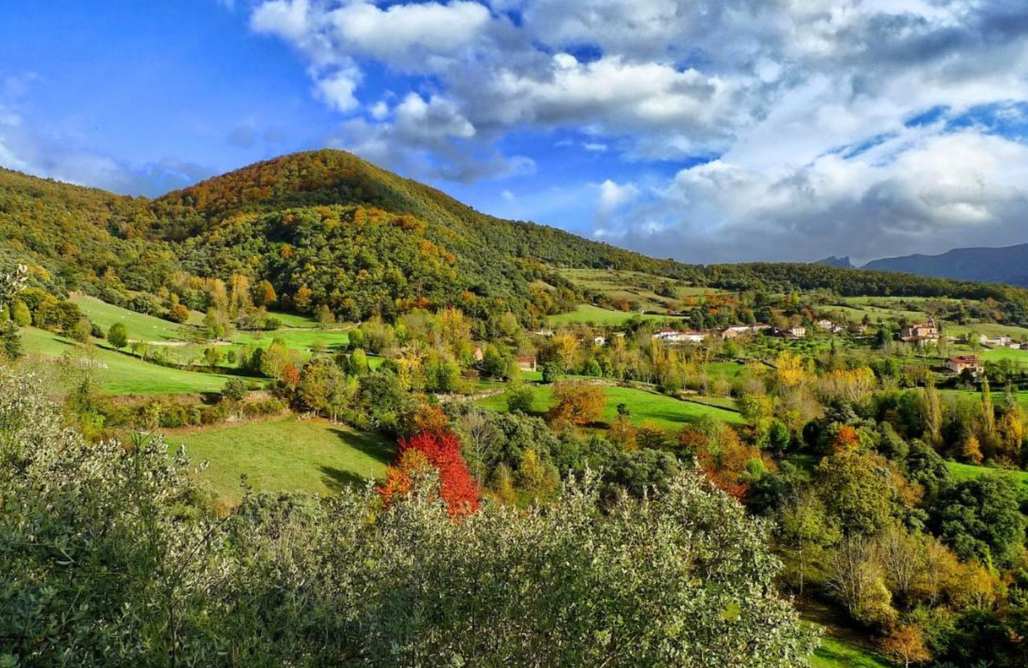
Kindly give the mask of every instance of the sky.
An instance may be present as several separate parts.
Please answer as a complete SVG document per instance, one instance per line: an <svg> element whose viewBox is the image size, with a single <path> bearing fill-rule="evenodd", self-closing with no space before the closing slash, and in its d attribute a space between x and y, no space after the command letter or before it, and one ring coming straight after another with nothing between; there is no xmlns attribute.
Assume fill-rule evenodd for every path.
<svg viewBox="0 0 1028 668"><path fill-rule="evenodd" d="M741 261L812 261L828 255L850 255L858 262L886 256L1028 243L1028 4L1022 0L460 0L419 2L398 0L50 0L0 3L0 166L126 194L154 196L277 154L327 147L353 151L377 164L438 187L483 212L550 225L659 257L702 263Z"/></svg>

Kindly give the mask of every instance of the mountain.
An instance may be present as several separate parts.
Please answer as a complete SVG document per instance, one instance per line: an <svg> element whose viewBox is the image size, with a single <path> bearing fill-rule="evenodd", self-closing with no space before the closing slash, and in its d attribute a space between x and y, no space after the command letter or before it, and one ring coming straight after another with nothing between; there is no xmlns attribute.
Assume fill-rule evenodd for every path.
<svg viewBox="0 0 1028 668"><path fill-rule="evenodd" d="M268 279L286 307L293 305L299 293L304 311L324 304L341 317L360 320L376 312L388 318L410 308L455 305L478 316L503 310L542 314L565 309L581 300L581 294L555 270L564 267L630 270L679 279L695 278L699 269L670 260L658 260L545 226L487 216L430 187L399 176L343 151L323 150L288 155L242 168L152 200L131 198L0 169L0 267L23 261L38 267L34 279L57 292L80 288L116 302L130 290L167 294L169 290L193 308L206 309L209 289L191 279L245 277L251 282Z"/></svg>
<svg viewBox="0 0 1028 668"><path fill-rule="evenodd" d="M848 256L839 257L833 256L827 257L811 264L825 266L843 268L855 268Z"/></svg>
<svg viewBox="0 0 1028 668"><path fill-rule="evenodd" d="M817 290L843 295L946 296L973 299L991 298L1005 306L1011 321L1028 322L1028 292L1009 287L809 264L686 265L670 259L656 259L545 226L487 216L433 188L399 176L343 151L323 150L288 155L245 167L155 199L126 197L0 169L0 271L19 261L33 266L31 282L59 295L75 289L149 313L165 313L176 300L200 312L235 299L243 289L268 280L277 298L277 307L311 313L326 308L345 320L362 320L376 313L390 320L412 309L455 306L483 321L511 311L525 321L571 309L583 301L595 302L603 296L570 282L559 269L586 268L633 272L741 293L767 294Z"/></svg>
<svg viewBox="0 0 1028 668"><path fill-rule="evenodd" d="M986 247L957 249L938 255L913 255L876 260L864 265L862 269L908 273L959 280L1004 283L1028 288L1028 244L1007 247L993 248Z"/></svg>

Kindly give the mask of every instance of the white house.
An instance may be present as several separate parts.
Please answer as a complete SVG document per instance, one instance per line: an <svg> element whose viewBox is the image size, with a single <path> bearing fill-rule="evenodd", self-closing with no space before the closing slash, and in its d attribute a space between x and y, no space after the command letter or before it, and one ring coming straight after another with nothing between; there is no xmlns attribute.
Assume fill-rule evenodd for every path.
<svg viewBox="0 0 1028 668"><path fill-rule="evenodd" d="M698 343L703 341L710 336L709 332L690 331L684 332L671 329L663 329L652 336L653 339L669 344Z"/></svg>

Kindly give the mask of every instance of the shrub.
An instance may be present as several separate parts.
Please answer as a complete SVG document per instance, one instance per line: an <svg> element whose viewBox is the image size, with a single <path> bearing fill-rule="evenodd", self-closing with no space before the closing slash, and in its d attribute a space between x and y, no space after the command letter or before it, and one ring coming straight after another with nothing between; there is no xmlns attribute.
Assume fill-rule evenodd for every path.
<svg viewBox="0 0 1028 668"><path fill-rule="evenodd" d="M128 345L128 336L126 326L119 322L112 325L107 333L107 341L113 346L118 349L122 349Z"/></svg>

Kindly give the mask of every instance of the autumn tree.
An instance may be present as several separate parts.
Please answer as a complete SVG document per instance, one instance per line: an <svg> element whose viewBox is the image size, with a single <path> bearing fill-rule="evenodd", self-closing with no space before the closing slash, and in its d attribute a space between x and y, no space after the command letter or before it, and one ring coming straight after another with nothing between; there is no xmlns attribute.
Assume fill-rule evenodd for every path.
<svg viewBox="0 0 1028 668"><path fill-rule="evenodd" d="M439 479L439 495L446 504L452 517L458 517L477 511L479 504L479 489L460 453L460 442L453 433L447 431L421 432L408 439L400 439L400 464L389 471L386 484L380 490L387 503L410 488L411 467L423 460L437 471Z"/></svg>
<svg viewBox="0 0 1028 668"><path fill-rule="evenodd" d="M552 424L572 424L578 426L583 426L597 421L601 418L606 399L606 395L602 386L582 381L559 381L553 385L553 395L555 402L547 417Z"/></svg>
<svg viewBox="0 0 1028 668"><path fill-rule="evenodd" d="M912 664L926 663L933 658L925 643L922 633L919 628L913 625L900 625L893 629L881 642L881 648L884 655L907 668Z"/></svg>
<svg viewBox="0 0 1028 668"><path fill-rule="evenodd" d="M567 374L574 366L580 345L578 340L571 331L562 331L554 335L551 340L551 346L555 360L559 365L560 369L563 374Z"/></svg>
<svg viewBox="0 0 1028 668"><path fill-rule="evenodd" d="M253 301L256 306L261 307L271 307L277 302L278 298L277 294L272 284L267 280L262 280L254 286L253 293Z"/></svg>

